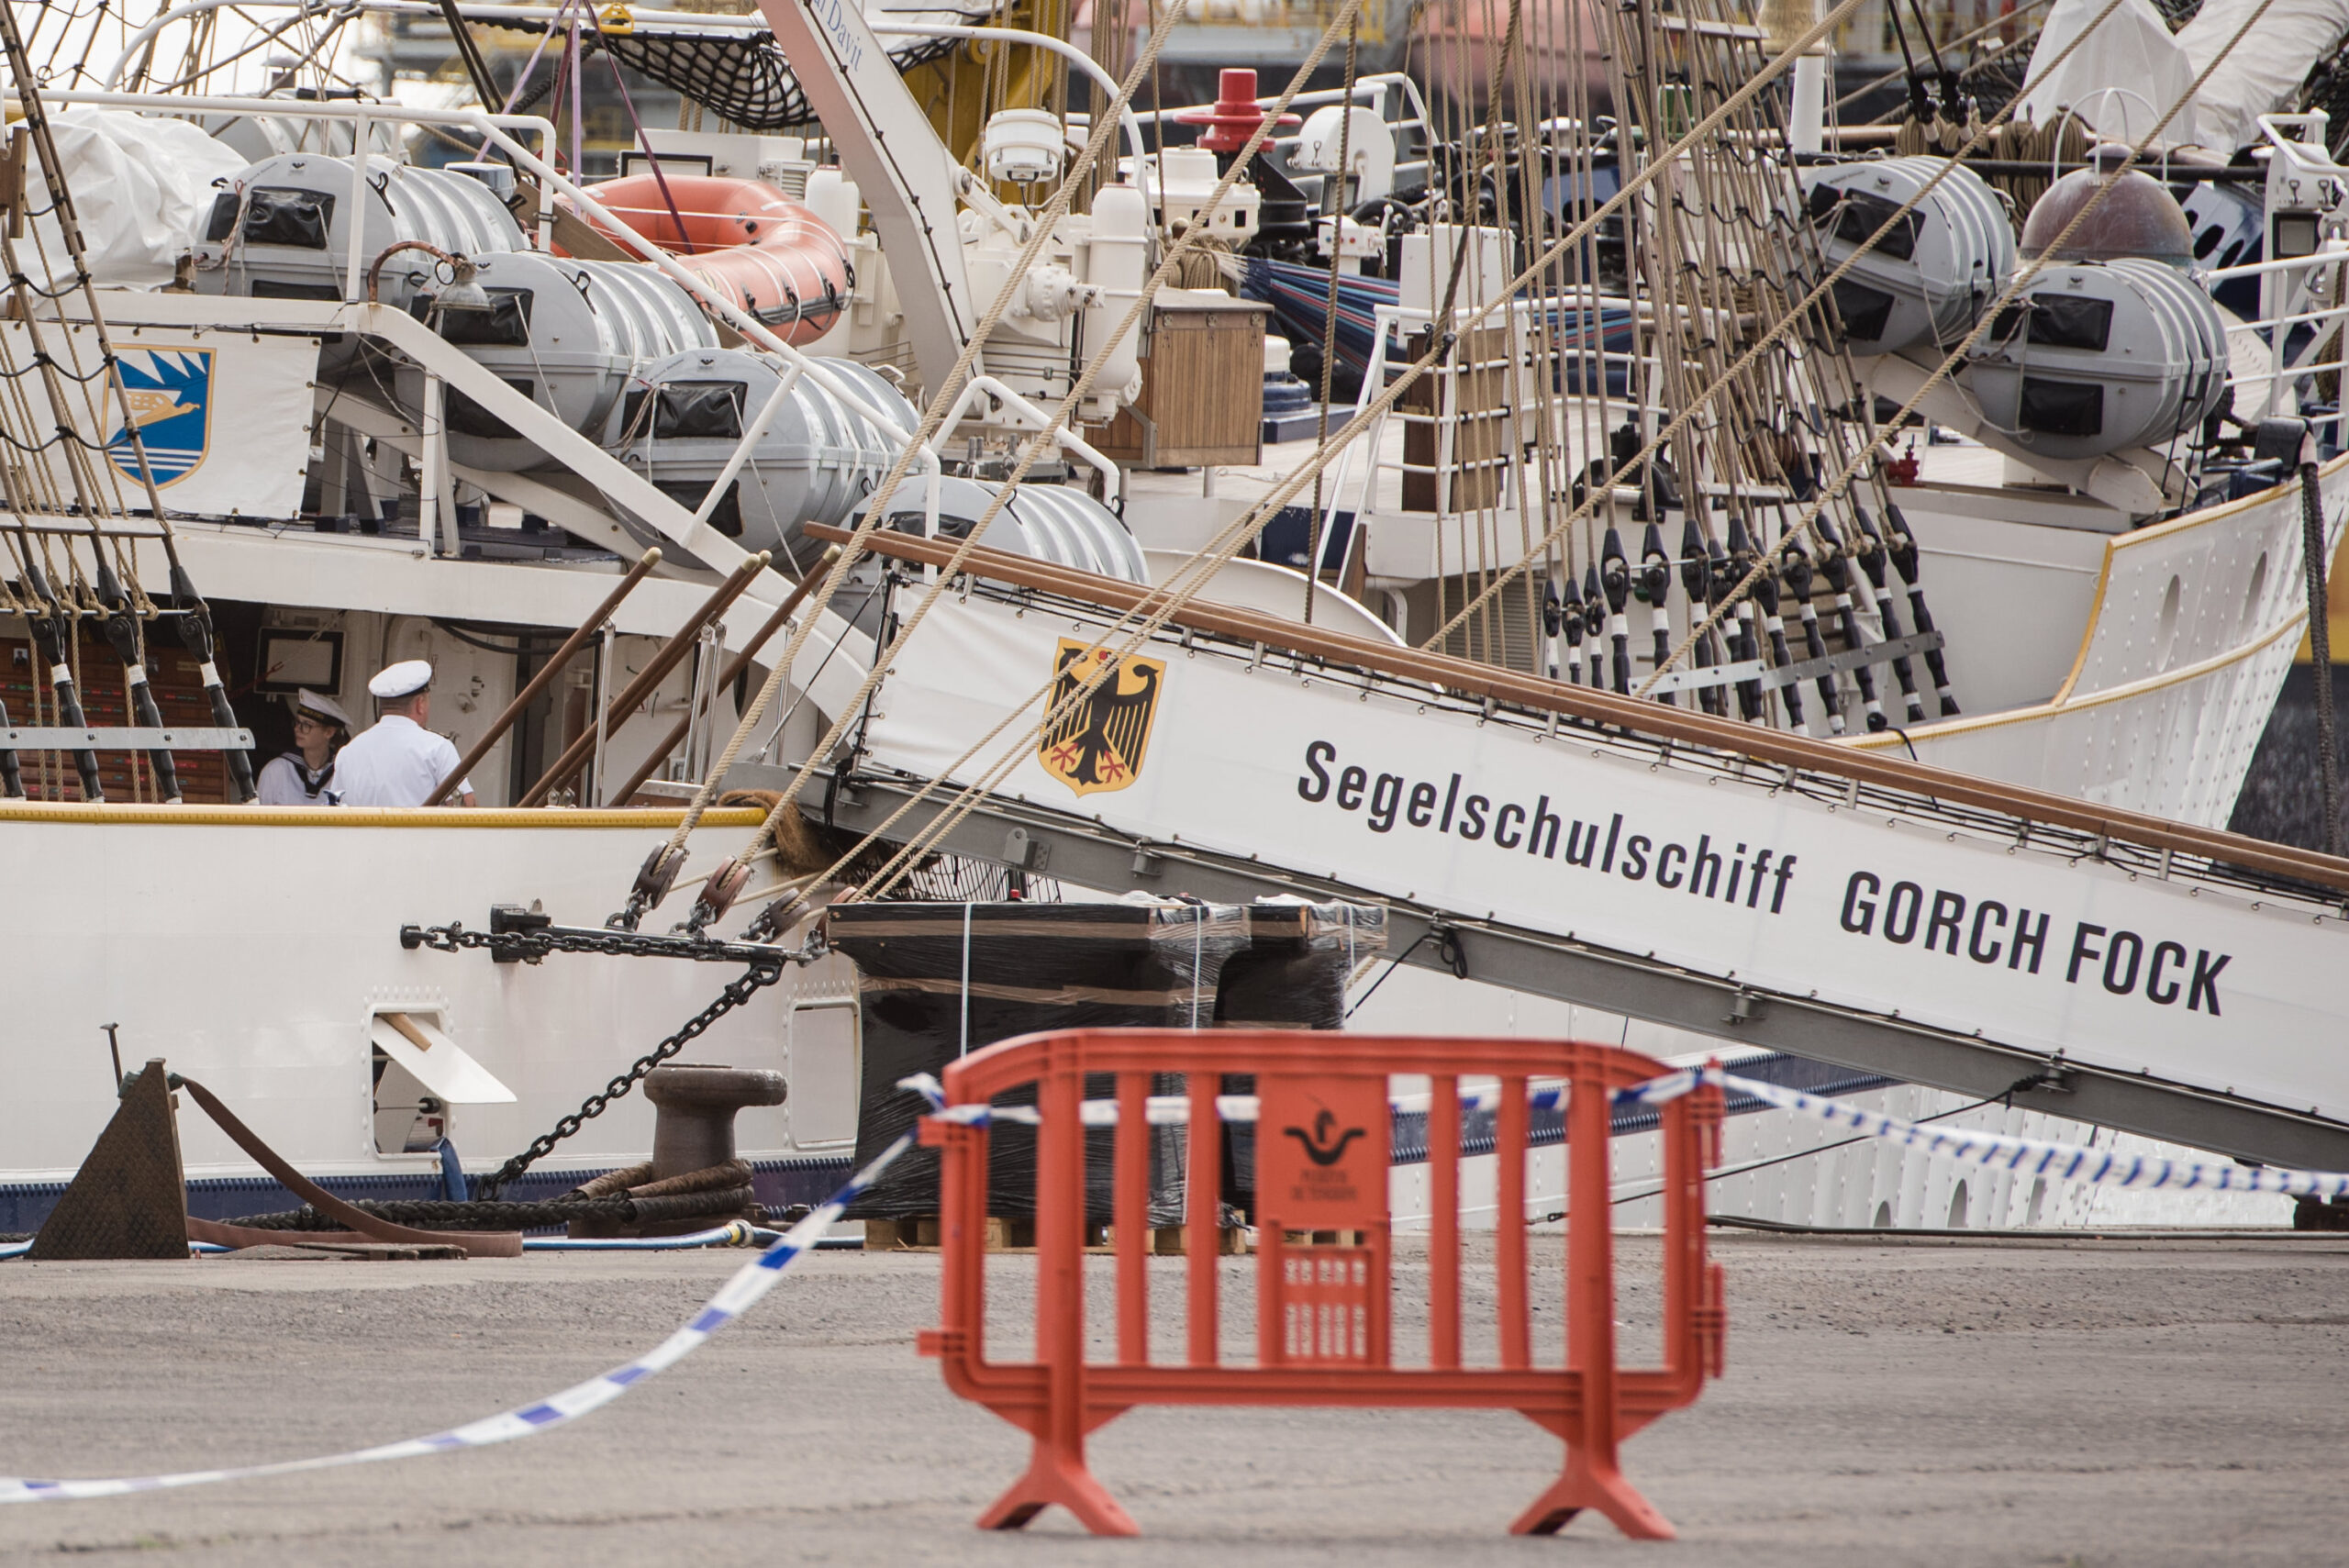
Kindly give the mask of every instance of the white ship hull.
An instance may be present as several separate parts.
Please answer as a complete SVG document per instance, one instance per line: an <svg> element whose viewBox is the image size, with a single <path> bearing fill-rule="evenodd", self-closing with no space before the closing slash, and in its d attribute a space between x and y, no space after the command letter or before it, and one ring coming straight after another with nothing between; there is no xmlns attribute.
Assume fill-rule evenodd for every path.
<svg viewBox="0 0 2349 1568"><path fill-rule="evenodd" d="M386 1148L370 1072L372 1016L395 1005L427 1013L518 1096L514 1104L451 1106L446 1132L473 1172L489 1170L706 1005L732 970L662 960L557 955L534 967L399 947L403 924L484 923L491 904L539 901L560 924L600 925L671 818L662 812L383 813L17 804L0 809L17 897L0 930L10 1015L0 1065L14 1090L0 1105L0 1187L50 1187L68 1178L112 1110L103 1023L118 1023L126 1067L157 1055L213 1088L304 1172L350 1181L431 1178L437 1155ZM1909 731L1920 756L2018 783L2216 824L2223 821L2305 620L2298 564L2299 493L2289 488L2116 539L2087 535L2099 560L2087 629L2054 700ZM793 1081L790 1104L740 1115L742 1153L765 1164L844 1162L854 1136L857 1071L844 960L798 971L710 1030L685 1059L782 1070ZM1883 1205L1899 1225L1947 1220L1952 1181L1921 1161L1864 1151L1781 1166L1722 1187L1724 1211L1836 1224L1869 1224ZM1702 1052L1706 1040L1403 970L1355 1025L1387 1030L1496 1029L1624 1039L1657 1054ZM1919 509L1949 584L1935 601L1958 649L1999 649L2001 621L2050 616L2078 591L2079 562L1995 561L1996 584L1965 582L1975 536L2011 539L2016 525L1935 517ZM651 1106L630 1095L547 1159L548 1171L597 1171L641 1158L650 1144ZM2085 1197L2017 1204L1976 1195L1965 1205L1970 1225L2114 1221ZM205 1122L188 1117L181 1130L189 1175L200 1185L259 1172ZM250 535L210 548L206 564L223 595L247 592L238 563L264 574L279 544ZM1775 1111L1736 1118L1731 1154L1808 1135ZM737 848L748 830L741 813L696 838L697 864ZM2136 1198L2132 1218L2210 1222L2203 1206ZM477 566L419 562L409 594L461 581ZM1967 694L2026 679L1987 662ZM1937 1111L1954 1097L1906 1087L1885 1093ZM2324 474L2336 512L2349 462ZM2035 1134L2087 1137L2089 1130L2057 1123ZM2175 615L2163 614L2172 577L2181 584ZM503 701L487 692L477 722Z"/></svg>

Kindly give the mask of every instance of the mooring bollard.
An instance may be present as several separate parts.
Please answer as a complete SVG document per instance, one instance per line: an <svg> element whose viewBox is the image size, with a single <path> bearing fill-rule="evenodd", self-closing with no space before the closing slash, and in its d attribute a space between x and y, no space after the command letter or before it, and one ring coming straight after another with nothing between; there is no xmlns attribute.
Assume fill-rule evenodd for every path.
<svg viewBox="0 0 2349 1568"><path fill-rule="evenodd" d="M787 1097L787 1081L779 1072L710 1064L667 1064L653 1068L644 1078L644 1093L656 1108L652 1158L653 1180L665 1180L730 1162L736 1158L735 1115L743 1107L782 1105Z"/></svg>
<svg viewBox="0 0 2349 1568"><path fill-rule="evenodd" d="M705 1229L731 1218L757 1219L752 1172L737 1155L734 1121L740 1108L784 1104L787 1094L786 1079L777 1072L715 1064L669 1064L652 1069L644 1079L645 1095L656 1108L652 1157L649 1162L609 1173L583 1184L573 1195L590 1197L626 1195L633 1200L635 1218L573 1218L567 1223L571 1236L582 1239L672 1236Z"/></svg>

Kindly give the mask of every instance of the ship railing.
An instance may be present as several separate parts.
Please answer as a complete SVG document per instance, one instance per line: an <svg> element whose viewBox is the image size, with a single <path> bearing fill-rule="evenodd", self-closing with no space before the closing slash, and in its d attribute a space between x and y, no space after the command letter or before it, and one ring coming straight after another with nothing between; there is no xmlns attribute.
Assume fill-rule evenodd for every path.
<svg viewBox="0 0 2349 1568"><path fill-rule="evenodd" d="M414 124L466 131L540 183L542 194L540 244L548 240L554 196L563 197L610 238L661 271L753 346L779 358L792 375L808 377L867 422L899 451L912 448L912 466L930 477L924 506L926 534L937 531L942 462L887 409L867 400L863 388L829 370L825 361L778 338L768 326L607 209L592 193L555 169L514 133L538 137L541 150L553 150L554 128L542 117L495 114L477 108L433 110L384 103L202 95L54 91L43 94L45 102L115 107L174 117L223 114L353 123L353 147L363 147L373 126ZM483 370L466 395L541 447L555 461L593 480L607 494L625 495L628 510L715 572L729 572L745 557L740 546L630 472L537 403ZM440 383L478 364L428 332L401 344L426 370L425 406L440 406ZM363 223L349 224L344 250L345 308L365 305ZM440 421L429 421L424 438L428 473L447 474L446 433ZM352 158L352 209L364 210L365 160ZM752 422L729 462L746 462L762 426ZM361 330L396 329L377 310ZM419 500L420 512L434 499L429 495Z"/></svg>
<svg viewBox="0 0 2349 1568"><path fill-rule="evenodd" d="M2211 270L2203 276L2211 288L2238 280L2257 280L2261 286L2261 313L2251 320L2227 320L2224 328L2232 343L2247 338L2264 350L2265 369L2254 373L2229 373L2238 418L2253 419L2282 412L2299 413L2318 403L2313 378L2326 371L2338 374L2349 360L2349 241L2335 239L2307 254ZM2342 440L2338 403L2319 421L2333 426L2333 446Z"/></svg>

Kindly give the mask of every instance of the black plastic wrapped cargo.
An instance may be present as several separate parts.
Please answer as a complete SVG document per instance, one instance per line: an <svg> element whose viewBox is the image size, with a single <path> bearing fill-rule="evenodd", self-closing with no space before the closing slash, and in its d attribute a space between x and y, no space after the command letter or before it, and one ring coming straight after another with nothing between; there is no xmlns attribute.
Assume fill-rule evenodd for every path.
<svg viewBox="0 0 2349 1568"><path fill-rule="evenodd" d="M1250 943L1224 963L1218 988L1213 1022L1219 1029L1269 1028L1335 1030L1343 1029L1347 986L1360 962L1386 946L1386 911L1379 906L1281 898L1260 900L1246 906ZM1255 1123L1231 1122L1223 1140L1223 1201L1253 1218ZM1221 1093L1251 1095L1256 1091L1253 1074L1226 1074Z"/></svg>
<svg viewBox="0 0 2349 1568"><path fill-rule="evenodd" d="M1136 900L1098 903L881 903L837 907L827 916L830 942L856 963L863 1045L856 1163L868 1162L925 1112L924 1101L895 1085L918 1072L940 1074L961 1053L1041 1029L1112 1027L1200 1028L1212 1023L1220 973L1248 941L1248 920L1241 906ZM903 1157L847 1213L851 1218L907 1218L938 1213L938 1155L918 1147ZM1000 1217L1032 1217L1036 1151L1032 1129L999 1123L990 1132L988 1211ZM1110 1132L1087 1133L1088 1217L1105 1222L1110 1216ZM1106 1074L1086 1095L1107 1098L1112 1092ZM1176 1217L1152 1213L1153 1223L1174 1223Z"/></svg>
<svg viewBox="0 0 2349 1568"><path fill-rule="evenodd" d="M940 1074L958 1054L1026 1033L1084 1027L1342 1028L1345 987L1358 962L1386 946L1386 911L1361 906L1268 899L1245 907L1141 901L1105 903L892 903L839 907L830 914L830 941L856 963L863 1041L857 1163L869 1160L922 1114L922 1101L895 1085L915 1072ZM908 1218L938 1213L937 1156L918 1148L848 1212L851 1218ZM1023 1218L1033 1214L1034 1144L1030 1129L1003 1123L990 1132L989 1213ZM1180 1223L1182 1128L1166 1127L1154 1137L1152 1224ZM1224 1144L1223 1199L1246 1213L1252 1206L1253 1125L1233 1122ZM1111 1133L1088 1133L1088 1218L1108 1219ZM1107 1075L1087 1085L1087 1097L1110 1098L1115 1089ZM1253 1093L1252 1080L1233 1074L1224 1092ZM1179 1094L1181 1082L1170 1074L1152 1092Z"/></svg>

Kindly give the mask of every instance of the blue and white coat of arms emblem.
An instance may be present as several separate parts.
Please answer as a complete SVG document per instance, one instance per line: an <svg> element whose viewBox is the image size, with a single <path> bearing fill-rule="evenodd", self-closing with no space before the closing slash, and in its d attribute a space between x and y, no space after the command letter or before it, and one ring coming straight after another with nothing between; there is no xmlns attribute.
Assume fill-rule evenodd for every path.
<svg viewBox="0 0 2349 1568"><path fill-rule="evenodd" d="M202 464L208 451L215 354L206 349L122 349L118 360L127 401L156 485L168 486L187 476ZM139 467L128 428L118 425L107 442L108 458L128 479L138 480Z"/></svg>

